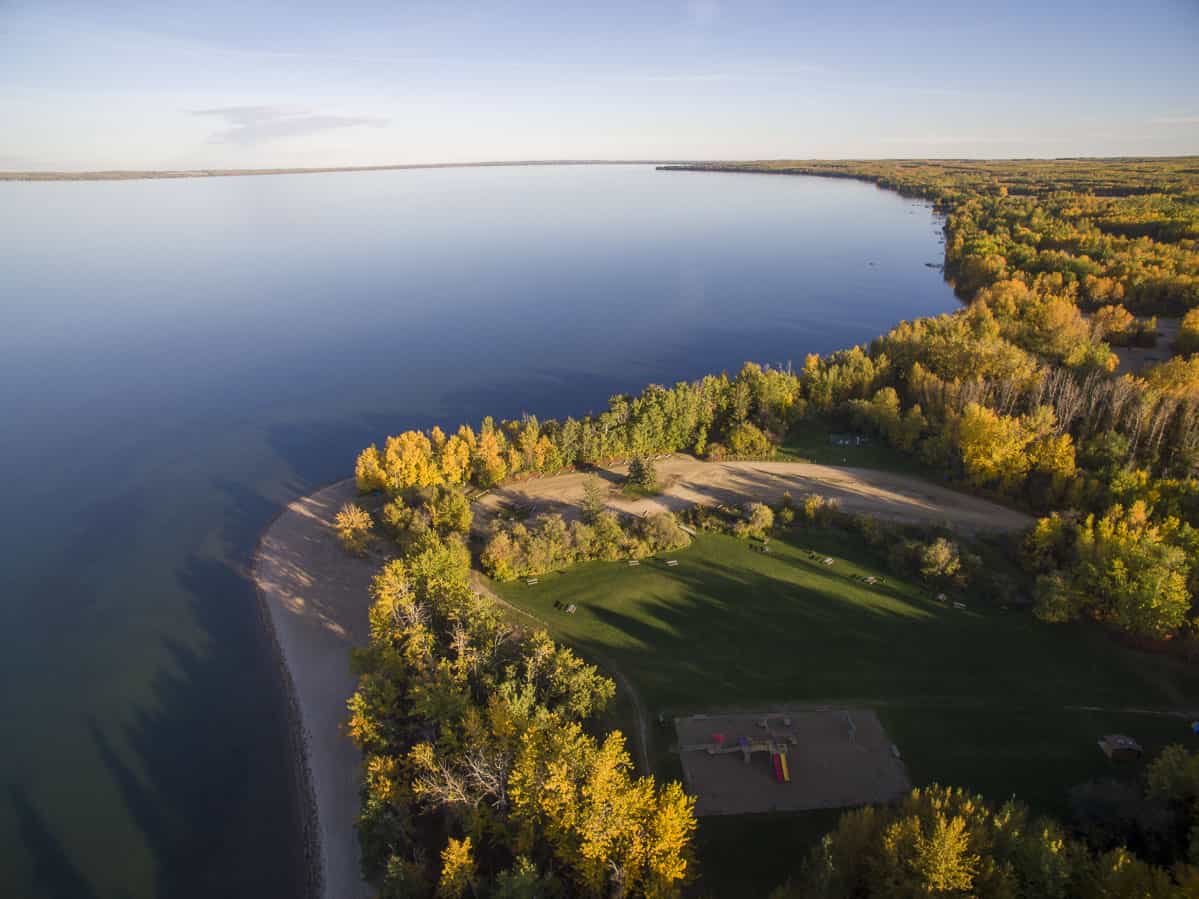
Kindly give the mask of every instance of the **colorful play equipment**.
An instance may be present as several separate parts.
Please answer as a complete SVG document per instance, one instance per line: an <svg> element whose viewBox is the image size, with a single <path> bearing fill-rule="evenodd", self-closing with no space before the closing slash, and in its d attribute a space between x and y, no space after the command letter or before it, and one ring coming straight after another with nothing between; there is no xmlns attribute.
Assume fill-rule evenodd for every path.
<svg viewBox="0 0 1199 899"><path fill-rule="evenodd" d="M776 734L769 728L769 719L763 719L757 724L768 731L768 739L752 739L744 735L730 741L724 733L712 733L709 743L680 746L681 751L704 751L711 755L718 755L740 753L745 764L750 764L752 753L761 752L769 754L775 778L778 783L789 783L791 778L787 758L789 747L796 744L796 737L789 735ZM781 719L785 726L790 726L790 719Z"/></svg>

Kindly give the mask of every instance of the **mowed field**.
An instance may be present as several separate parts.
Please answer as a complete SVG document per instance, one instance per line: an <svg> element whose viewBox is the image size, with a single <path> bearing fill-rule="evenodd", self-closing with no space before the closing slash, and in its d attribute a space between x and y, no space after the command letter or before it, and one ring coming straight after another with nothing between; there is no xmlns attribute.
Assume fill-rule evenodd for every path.
<svg viewBox="0 0 1199 899"><path fill-rule="evenodd" d="M1001 611L967 599L965 611L937 602L933 590L895 577L866 545L838 530L796 529L772 540L770 555L728 536L701 534L689 548L631 567L623 562L587 563L529 586L524 581L492 585L503 598L545 622L554 633L602 665L618 668L635 685L647 713L651 760L658 776L679 777L673 727L660 725L657 717L727 709L773 709L782 704L850 704L874 709L898 747L914 784L937 782L970 787L999 800L1015 795L1042 811L1065 817L1070 786L1098 777L1132 775L1137 766L1111 766L1095 743L1111 731L1131 734L1152 754L1171 741L1197 746L1184 712L1199 705L1199 676L1172 658L1125 649L1094 625L1042 625L1026 610ZM719 896L727 886L751 883L769 890L795 868L798 844L810 842L835 822L836 813L821 812L703 821L699 837L704 887ZM630 738L638 731L629 702L620 703L622 727ZM733 851L746 865L735 871L714 860ZM884 577L886 584L865 585L849 575ZM555 608L555 602L577 606L574 615Z"/></svg>

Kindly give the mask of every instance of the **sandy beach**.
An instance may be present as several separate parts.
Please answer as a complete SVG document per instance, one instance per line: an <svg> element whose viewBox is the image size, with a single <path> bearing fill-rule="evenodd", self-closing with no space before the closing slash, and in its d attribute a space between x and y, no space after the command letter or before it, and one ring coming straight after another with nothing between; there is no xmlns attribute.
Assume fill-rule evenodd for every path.
<svg viewBox="0 0 1199 899"><path fill-rule="evenodd" d="M264 534L252 570L291 684L293 712L298 715L306 755L307 779L315 809L314 835L322 874L322 896L331 899L355 899L372 895L359 873L359 852L354 824L359 804L360 753L344 733L346 702L357 685L350 668L350 648L368 642L369 585L378 563L373 559L353 559L342 550L329 527L337 510L356 495L354 480L350 478L291 503Z"/></svg>

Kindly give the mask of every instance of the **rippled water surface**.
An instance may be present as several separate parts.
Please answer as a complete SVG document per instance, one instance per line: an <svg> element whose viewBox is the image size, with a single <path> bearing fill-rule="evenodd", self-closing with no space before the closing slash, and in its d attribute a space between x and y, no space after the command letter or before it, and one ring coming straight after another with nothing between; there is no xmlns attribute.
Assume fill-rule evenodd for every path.
<svg viewBox="0 0 1199 899"><path fill-rule="evenodd" d="M745 359L782 364L869 339L898 320L952 309L956 302L939 274L939 224L928 207L850 180L658 172L649 166L440 170L157 181L0 184L0 471L6 491L0 539L0 894L41 897L262 897L297 892L297 806L289 784L285 716L250 587L241 573L259 534L284 502L350 472L356 450L394 429L532 412L545 416L597 410L616 392L738 367Z"/></svg>

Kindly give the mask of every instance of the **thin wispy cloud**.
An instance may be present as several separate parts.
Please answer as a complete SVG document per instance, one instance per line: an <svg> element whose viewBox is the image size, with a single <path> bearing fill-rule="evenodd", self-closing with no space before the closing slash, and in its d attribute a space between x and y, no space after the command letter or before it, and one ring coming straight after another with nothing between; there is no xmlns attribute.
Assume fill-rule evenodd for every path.
<svg viewBox="0 0 1199 899"><path fill-rule="evenodd" d="M275 140L305 136L327 131L356 127L381 127L390 120L373 116L352 116L316 113L277 106L258 106L238 106L193 110L192 115L217 117L224 120L227 126L211 134L208 141L247 147Z"/></svg>
<svg viewBox="0 0 1199 899"><path fill-rule="evenodd" d="M999 144L1014 142L1021 142L1033 144L1050 144L1066 142L1066 138L1058 136L1019 134L1002 135L998 134L959 135L945 134L921 134L923 135L879 137L877 141L884 144L916 144L928 146L976 145Z"/></svg>
<svg viewBox="0 0 1199 899"><path fill-rule="evenodd" d="M1150 125L1165 126L1188 126L1199 125L1199 115L1187 115L1185 116L1171 116L1161 117L1150 120Z"/></svg>

